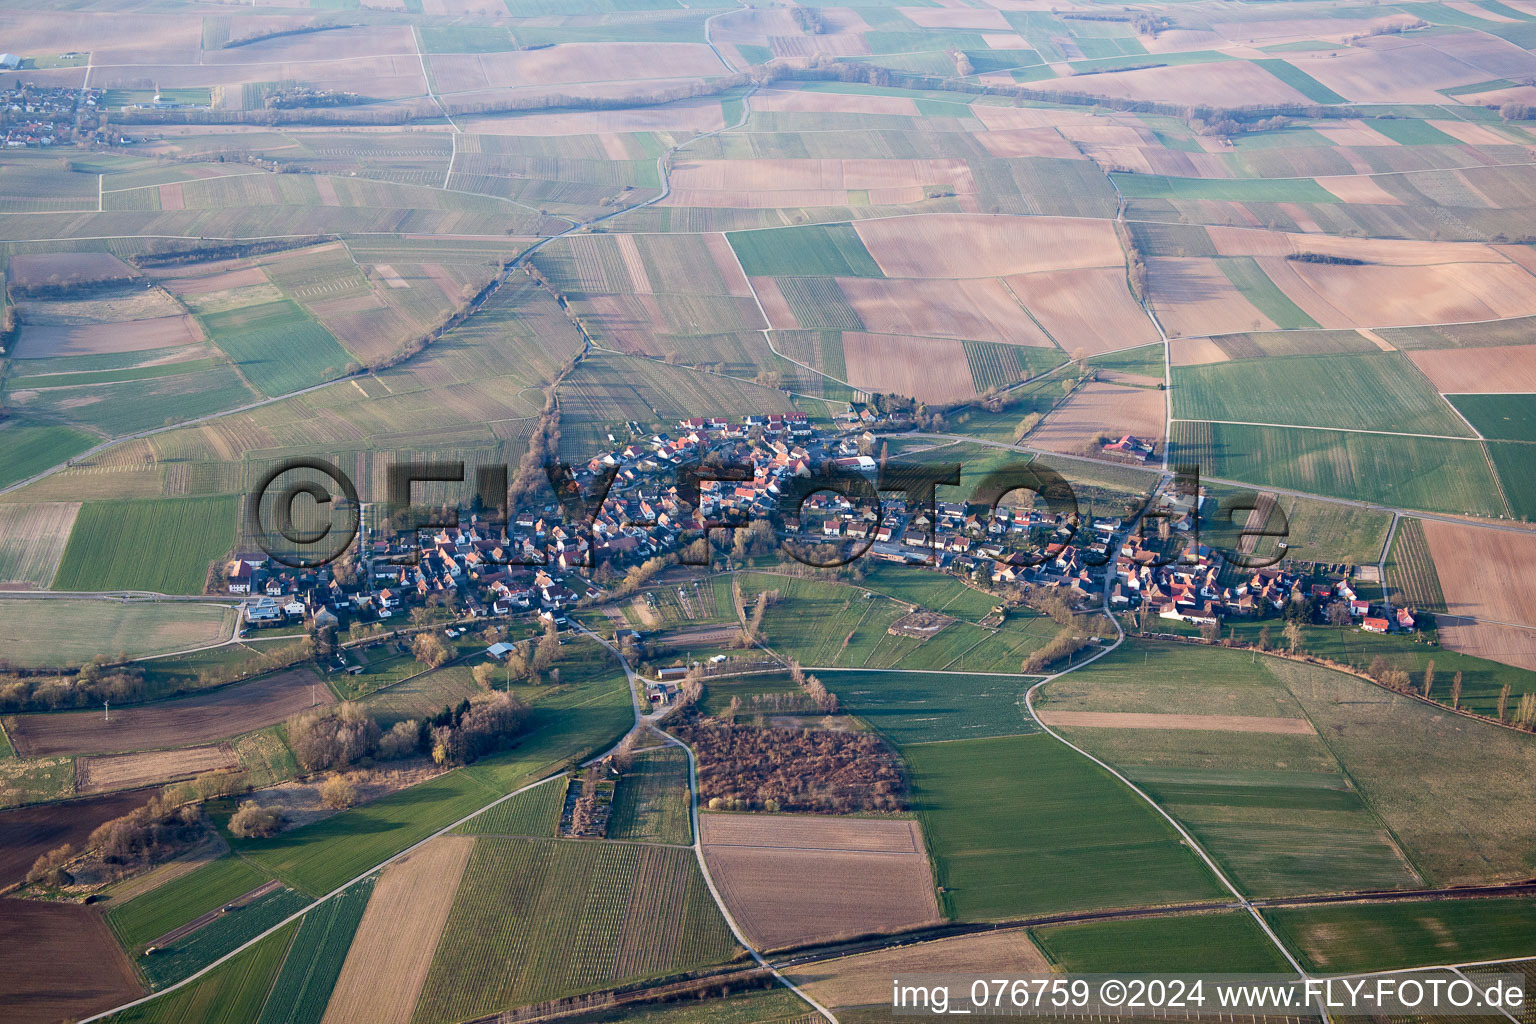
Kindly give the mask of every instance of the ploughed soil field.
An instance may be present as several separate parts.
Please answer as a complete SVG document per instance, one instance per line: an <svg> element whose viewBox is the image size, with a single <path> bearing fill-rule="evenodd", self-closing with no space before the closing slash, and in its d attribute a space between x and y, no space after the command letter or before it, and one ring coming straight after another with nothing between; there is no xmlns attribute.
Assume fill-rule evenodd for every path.
<svg viewBox="0 0 1536 1024"><path fill-rule="evenodd" d="M22 880L37 857L66 843L79 847L94 829L105 822L124 815L146 803L155 790L139 790L86 799L17 808L0 812L0 887Z"/></svg>
<svg viewBox="0 0 1536 1024"><path fill-rule="evenodd" d="M0 899L0 1007L8 1024L50 1024L62 1020L75 1020L137 998L142 992L131 966L99 913L82 905Z"/></svg>
<svg viewBox="0 0 1536 1024"><path fill-rule="evenodd" d="M328 704L335 700L328 687L307 669L298 669L220 688L210 693L141 706L130 706L104 715L100 710L20 715L7 718L4 725L18 754L29 757L63 754L104 754L208 743L275 724L315 703Z"/></svg>

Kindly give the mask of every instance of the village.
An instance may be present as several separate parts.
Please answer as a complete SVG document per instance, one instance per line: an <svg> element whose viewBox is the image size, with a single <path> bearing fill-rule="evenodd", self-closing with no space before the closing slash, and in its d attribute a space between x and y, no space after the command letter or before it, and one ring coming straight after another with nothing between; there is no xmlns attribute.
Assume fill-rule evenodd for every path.
<svg viewBox="0 0 1536 1024"><path fill-rule="evenodd" d="M17 81L13 88L0 95L3 106L4 144L6 148L42 148L72 143L78 137L89 137L99 126L97 111L104 97L101 90L36 85Z"/></svg>
<svg viewBox="0 0 1536 1024"><path fill-rule="evenodd" d="M586 510L586 524L572 523L553 502L498 523L482 512L463 514L458 525L414 534L364 525L358 543L336 563L314 570L289 569L259 553L238 555L224 569L226 592L247 598L241 617L246 628L302 625L378 628L395 619L453 618L498 619L527 613L563 628L568 610L604 603L626 576L650 578L640 567L675 558L708 534L716 541L713 557L760 557L779 548L812 565L838 565L864 558L957 575L998 596L1057 587L1079 607L1106 598L1108 610L1218 631L1224 621L1284 616L1381 633L1412 633L1421 626L1413 610L1385 606L1371 567L1282 562L1246 571L1198 540L1198 524L1211 505L1205 496L1161 495L1142 519L1070 514L1018 503L990 508L946 499L927 505L889 494L870 508L829 486L832 473L861 480L874 495L877 439L851 411L836 434L814 427L802 413L747 415L733 423L720 418L694 418L596 455L570 472L580 494L605 495ZM699 479L697 509L679 492L684 467L735 467L739 480ZM756 524L753 545L731 544L732 532Z"/></svg>

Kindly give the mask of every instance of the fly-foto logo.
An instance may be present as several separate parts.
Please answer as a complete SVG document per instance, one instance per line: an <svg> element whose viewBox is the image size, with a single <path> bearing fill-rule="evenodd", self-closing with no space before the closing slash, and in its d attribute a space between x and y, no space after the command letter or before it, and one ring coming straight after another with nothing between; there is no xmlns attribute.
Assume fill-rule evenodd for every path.
<svg viewBox="0 0 1536 1024"><path fill-rule="evenodd" d="M941 538L939 489L961 486L963 465L890 459L854 468L832 458L764 483L756 465L710 457L647 475L642 491L674 503L672 515L641 517L637 524L655 550L670 545L685 564L708 564L694 542L766 522L784 555L815 568L847 565L875 549L890 515L901 514L908 528L909 559L935 564ZM546 501L529 512L512 506L508 466L480 465L470 475L464 462L407 460L386 467L383 501L372 502L368 520L396 537L459 527L472 519L481 534L504 539L491 565L543 565L551 561L550 543L557 540L567 567L593 567L594 525L614 496L617 465L578 468L556 460L543 465ZM1237 567L1258 569L1287 555L1288 525L1282 509L1251 491L1231 492L1214 501L1201 492L1198 467L1183 466L1118 521L1149 542L1142 564L1160 568L1205 547ZM319 459L299 459L272 466L245 502L246 533L275 561L294 568L316 569L345 555L364 529L364 507L354 481L335 464ZM1053 561L1075 545L1083 549L1075 561L1088 568L1102 567L1116 557L1107 539L1085 544L1084 519L1074 486L1055 469L1032 462L988 469L960 502L967 524L991 523L1002 508L1009 526L988 550L1007 550L1009 564L1026 568ZM455 500L419 501L418 486L458 485ZM830 509L838 529L818 534L805 529L809 512L821 515ZM1257 552L1262 538L1278 540L1268 553ZM618 504L651 507L645 499L624 498Z"/></svg>

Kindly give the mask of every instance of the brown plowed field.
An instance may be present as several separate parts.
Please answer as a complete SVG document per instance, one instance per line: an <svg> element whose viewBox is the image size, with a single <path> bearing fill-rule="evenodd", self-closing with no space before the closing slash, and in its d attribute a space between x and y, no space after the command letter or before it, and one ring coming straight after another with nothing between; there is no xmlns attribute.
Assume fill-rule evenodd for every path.
<svg viewBox="0 0 1536 1024"><path fill-rule="evenodd" d="M238 288L264 285L270 283L260 267L253 266L199 277L177 278L164 281L165 288L179 296L196 296Z"/></svg>
<svg viewBox="0 0 1536 1024"><path fill-rule="evenodd" d="M75 1020L137 998L142 992L131 966L99 913L85 906L62 903L0 899L0 1006L7 1024L53 1024L61 1020Z"/></svg>
<svg viewBox="0 0 1536 1024"><path fill-rule="evenodd" d="M1536 628L1536 542L1536 533L1501 531L1435 520L1423 520L1422 525L1450 616L1467 616Z"/></svg>
<svg viewBox="0 0 1536 1024"><path fill-rule="evenodd" d="M871 96L813 91L788 88L761 89L752 99L752 106L755 111L808 113L841 112L882 115L921 116L914 99L897 96Z"/></svg>
<svg viewBox="0 0 1536 1024"><path fill-rule="evenodd" d="M1407 352L1408 356L1441 392L1450 394L1483 392L1520 393L1536 392L1536 345L1418 350Z"/></svg>
<svg viewBox="0 0 1536 1024"><path fill-rule="evenodd" d="M649 79L725 75L727 70L709 47L702 43L565 43L541 49L476 55L440 55L429 59L435 76L450 75L457 64L474 65L492 89L522 86L546 86L601 80L605 82L634 82ZM440 83L439 88L448 93L454 90Z"/></svg>
<svg viewBox="0 0 1536 1024"><path fill-rule="evenodd" d="M993 9L972 9L956 7L906 7L901 9L903 15L915 24L925 28L972 29L994 30L1004 32L1010 32L1012 27L1000 11Z"/></svg>
<svg viewBox="0 0 1536 1024"><path fill-rule="evenodd" d="M870 333L956 338L1050 347L1050 341L1026 314L1001 281L989 279L952 281L940 280L892 280L861 278L838 278L838 287Z"/></svg>
<svg viewBox="0 0 1536 1024"><path fill-rule="evenodd" d="M461 878L475 844L473 837L443 836L385 868L364 911L321 1024L349 1024L360 1020L375 1024L408 1024L418 999Z"/></svg>
<svg viewBox="0 0 1536 1024"><path fill-rule="evenodd" d="M1076 92L1102 96L1141 100L1156 95L1162 103L1223 105L1235 96L1244 97L1244 102L1259 104L1304 104L1308 101L1299 93L1262 68L1243 61L1162 67L1122 72L1076 75L1034 83L1031 88L1044 91Z"/></svg>
<svg viewBox="0 0 1536 1024"><path fill-rule="evenodd" d="M112 711L108 721L98 710L13 716L4 725L19 755L32 757L62 754L104 754L210 743L280 722L311 705L311 688L317 704L330 704L336 698L311 670L297 669L224 687L209 693Z"/></svg>
<svg viewBox="0 0 1536 1024"><path fill-rule="evenodd" d="M1002 158L1038 157L1060 159L1082 159L1082 154L1053 129L1049 128L989 131L977 134L976 138L992 156Z"/></svg>
<svg viewBox="0 0 1536 1024"><path fill-rule="evenodd" d="M1165 425L1165 392L1149 388L1134 388L1099 382L1090 382L1082 387L1061 406L1049 413L1027 441L1031 446L1068 454L1081 454L1101 436L1118 438L1128 433L1144 440L1161 441Z"/></svg>
<svg viewBox="0 0 1536 1024"><path fill-rule="evenodd" d="M239 764L233 749L227 743L182 749L78 758L75 763L77 792L104 792L177 780L205 772L235 767Z"/></svg>
<svg viewBox="0 0 1536 1024"><path fill-rule="evenodd" d="M104 324L78 325L22 325L16 346L15 357L21 359L131 352L192 343L203 340L190 315L181 315Z"/></svg>
<svg viewBox="0 0 1536 1024"><path fill-rule="evenodd" d="M1070 354L1080 350L1090 355L1150 344L1160 340L1155 327L1129 290L1123 268L1117 265L1111 268L1067 270L1008 278L1007 283L1059 345Z"/></svg>
<svg viewBox="0 0 1536 1024"><path fill-rule="evenodd" d="M12 285L23 289L46 284L55 276L62 280L81 283L136 276L137 271L112 254L103 252L83 253L46 253L18 254L12 257L8 275Z"/></svg>
<svg viewBox="0 0 1536 1024"><path fill-rule="evenodd" d="M1297 288L1292 281L1275 279L1275 283L1295 302L1326 327L1384 327L1465 322L1536 314L1536 277L1513 263L1467 262L1420 266L1383 265L1345 266L1284 261L1303 287ZM1345 322L1333 323L1325 311L1319 316L1318 299L1341 314Z"/></svg>
<svg viewBox="0 0 1536 1024"><path fill-rule="evenodd" d="M848 382L866 391L904 395L932 403L949 403L975 398L976 391L962 343L956 340L847 332L842 336Z"/></svg>
<svg viewBox="0 0 1536 1024"><path fill-rule="evenodd" d="M1122 267L1125 258L1109 221L1050 217L1020 217L973 214L946 214L869 220L854 224L859 236L886 276L900 278L982 278L1091 267Z"/></svg>
<svg viewBox="0 0 1536 1024"><path fill-rule="evenodd" d="M938 921L940 917L931 871L917 822L874 819L844 819L791 815L708 815L700 817L701 840L708 869L735 921L759 949L800 945L865 933L902 930Z"/></svg>
<svg viewBox="0 0 1536 1024"><path fill-rule="evenodd" d="M78 848L94 829L105 822L124 815L146 803L155 791L124 792L94 798L16 808L0 812L0 887L22 880L38 856L67 843Z"/></svg>
<svg viewBox="0 0 1536 1024"><path fill-rule="evenodd" d="M1050 973L1050 966L1023 928L942 939L833 960L795 969L789 978L820 1003L833 1008L890 1004L892 978L914 973L951 973L996 978Z"/></svg>
<svg viewBox="0 0 1536 1024"><path fill-rule="evenodd" d="M1169 358L1172 366L1188 366L1227 361L1232 357L1212 339L1207 337L1171 339L1169 346Z"/></svg>
<svg viewBox="0 0 1536 1024"><path fill-rule="evenodd" d="M1536 672L1536 630L1488 623L1455 622L1442 618L1437 629L1439 640L1448 648L1457 652L1530 670Z"/></svg>
<svg viewBox="0 0 1536 1024"><path fill-rule="evenodd" d="M1302 718L1115 712L1047 711L1040 712L1041 720L1051 726L1088 728L1184 730L1302 735L1312 735L1314 731L1307 719Z"/></svg>
<svg viewBox="0 0 1536 1024"><path fill-rule="evenodd" d="M1170 337L1197 336L1274 329L1275 325L1246 300L1212 260L1199 258L1155 258L1147 261L1149 287L1153 306Z"/></svg>
<svg viewBox="0 0 1536 1024"><path fill-rule="evenodd" d="M1487 72L1463 62L1433 48L1402 37L1383 36L1361 41L1354 46L1340 50L1337 57L1290 54L1287 61L1350 101L1357 103L1435 103L1444 101L1438 90L1487 81Z"/></svg>

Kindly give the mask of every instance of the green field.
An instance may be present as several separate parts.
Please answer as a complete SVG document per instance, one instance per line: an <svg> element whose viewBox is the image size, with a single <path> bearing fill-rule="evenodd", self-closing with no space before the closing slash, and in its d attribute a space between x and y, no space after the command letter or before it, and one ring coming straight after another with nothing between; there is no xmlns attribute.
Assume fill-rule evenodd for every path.
<svg viewBox="0 0 1536 1024"><path fill-rule="evenodd" d="M98 440L86 432L69 427L31 424L17 419L0 423L0 487L11 485L66 461L91 447Z"/></svg>
<svg viewBox="0 0 1536 1024"><path fill-rule="evenodd" d="M546 999L604 987L626 980L669 974L729 960L737 949L705 886L692 851L669 847L539 839L477 839L413 1018L415 1024L444 1024Z"/></svg>
<svg viewBox="0 0 1536 1024"><path fill-rule="evenodd" d="M1418 684L1429 661L1436 662L1436 683L1431 694L1435 701L1450 704L1450 680L1456 671L1463 673L1462 709L1493 716L1498 692L1507 682L1515 695L1536 689L1536 672L1460 653L1426 642L1426 635L1379 635L1365 632L1356 627L1338 628L1322 625L1304 626L1299 651L1364 672L1379 659L1386 667L1402 669ZM1227 620L1223 632L1241 644L1256 645L1267 628L1271 649L1285 649L1280 621L1270 620ZM1199 630L1191 624L1157 620L1158 630L1196 637Z"/></svg>
<svg viewBox="0 0 1536 1024"><path fill-rule="evenodd" d="M902 750L912 770L914 797L933 856L946 914L958 920L987 920L1083 909L1138 906L1222 898L1224 891L1160 816L1113 777L1052 737L1041 734L907 746Z"/></svg>
<svg viewBox="0 0 1536 1024"><path fill-rule="evenodd" d="M1496 469L1500 485L1508 501L1510 513L1516 518L1528 521L1536 520L1536 476L1529 471L1532 450L1530 445L1510 442L1487 442L1486 447Z"/></svg>
<svg viewBox="0 0 1536 1024"><path fill-rule="evenodd" d="M355 360L329 332L294 303L286 299L222 312L199 315L199 320L213 341L236 362L247 379L267 396L274 396L293 392L338 376Z"/></svg>
<svg viewBox="0 0 1536 1024"><path fill-rule="evenodd" d="M1273 203L1298 202L1328 204L1339 203L1338 198L1311 179L1237 179L1188 178L1158 175L1114 173L1111 178L1128 199L1218 200L1223 201Z"/></svg>
<svg viewBox="0 0 1536 1024"><path fill-rule="evenodd" d="M1290 973L1290 965L1249 914L1240 910L1217 913L1092 922L1031 929L1031 935L1052 962L1069 973Z"/></svg>
<svg viewBox="0 0 1536 1024"><path fill-rule="evenodd" d="M1261 67L1314 102L1322 104L1341 104L1347 102L1345 98L1325 86L1310 75L1284 60L1278 59L1258 59L1250 62Z"/></svg>
<svg viewBox="0 0 1536 1024"><path fill-rule="evenodd" d="M0 626L0 658L19 668L83 664L98 655L142 657L217 643L231 634L234 612L220 606L147 602L125 603L84 598L8 602ZM72 629L59 631L55 628L62 618L70 621Z"/></svg>
<svg viewBox="0 0 1536 1024"><path fill-rule="evenodd" d="M685 845L692 843L687 755L682 748L670 745L641 752L620 779L616 788L608 828L608 838Z"/></svg>
<svg viewBox="0 0 1536 1024"><path fill-rule="evenodd" d="M555 835L566 800L567 776L558 777L512 797L457 827L454 831L461 834L516 835L550 837Z"/></svg>
<svg viewBox="0 0 1536 1024"><path fill-rule="evenodd" d="M135 590L175 594L198 594L203 590L212 562L230 554L235 541L236 499L232 497L188 498L144 501L86 501L77 518L52 588L64 591Z"/></svg>
<svg viewBox="0 0 1536 1024"><path fill-rule="evenodd" d="M369 877L306 913L263 1008L258 1024L319 1024L364 910L372 892L374 879Z"/></svg>
<svg viewBox="0 0 1536 1024"><path fill-rule="evenodd" d="M1219 258L1216 262L1219 269L1252 305L1282 329L1308 329L1320 326L1272 282L1252 257Z"/></svg>
<svg viewBox="0 0 1536 1024"><path fill-rule="evenodd" d="M1014 675L947 674L920 672L842 671L824 674L823 681L837 694L844 707L863 718L894 743L901 745L943 740L967 739L1029 733L1038 730L1023 705L1023 694L1032 679Z"/></svg>
<svg viewBox="0 0 1536 1024"><path fill-rule="evenodd" d="M120 905L109 905L107 921L124 945L131 948L150 942L161 935L262 885L272 877L238 857L226 856Z"/></svg>
<svg viewBox="0 0 1536 1024"><path fill-rule="evenodd" d="M298 927L295 922L272 934L197 981L174 992L107 1018L112 1024L249 1024L258 1018Z"/></svg>
<svg viewBox="0 0 1536 1024"><path fill-rule="evenodd" d="M1185 729L1061 727L1070 739L1120 769L1189 829L1235 883L1253 896L1285 896L1331 891L1406 888L1420 880L1323 741L1312 735ZM1082 670L1055 680L1043 690L1041 710L1223 715L1304 721L1302 707L1269 669L1275 660L1222 649L1132 641Z"/></svg>
<svg viewBox="0 0 1536 1024"><path fill-rule="evenodd" d="M1445 612L1446 604L1437 573L1420 520L1404 517L1400 521L1385 563L1388 598L1395 604L1423 610Z"/></svg>
<svg viewBox="0 0 1536 1024"><path fill-rule="evenodd" d="M1402 145L1430 145L1457 146L1461 144L1458 140L1425 121L1399 118L1385 118L1377 117L1368 122L1371 128Z"/></svg>
<svg viewBox="0 0 1536 1024"><path fill-rule="evenodd" d="M1536 904L1525 898L1507 898L1336 905L1265 910L1265 916L1311 970L1334 973L1477 961L1536 954Z"/></svg>
<svg viewBox="0 0 1536 1024"><path fill-rule="evenodd" d="M1304 561L1356 565L1375 563L1379 559L1391 520L1390 512L1287 495L1279 496L1269 494L1273 509L1261 529L1266 532L1284 531L1285 557ZM1253 495L1257 493L1233 486L1206 484L1207 496L1218 502L1209 515L1202 515L1201 542L1222 551L1236 551L1244 532L1251 529L1237 501L1239 494ZM1269 558L1277 554L1277 540L1258 540L1248 552L1257 558ZM1225 512L1231 512L1231 522L1224 518Z"/></svg>
<svg viewBox="0 0 1536 1024"><path fill-rule="evenodd" d="M1174 418L1237 421L1465 436L1471 436L1465 424L1401 353L1376 352L1357 354L1278 356L1174 368Z"/></svg>
<svg viewBox="0 0 1536 1024"><path fill-rule="evenodd" d="M1536 746L1528 736L1471 719L1456 717L1344 674L1275 658L1268 667L1295 696L1374 814L1383 822L1428 885L1447 885L1530 877L1536 870L1536 823L1525 807L1506 798L1536 771Z"/></svg>
<svg viewBox="0 0 1536 1024"><path fill-rule="evenodd" d="M1095 368L1150 377L1162 380L1164 375L1164 345L1154 344L1092 357L1087 360L1087 365Z"/></svg>
<svg viewBox="0 0 1536 1024"><path fill-rule="evenodd" d="M1024 658L1056 632L1049 620L1027 613L1014 614L1001 629L985 629L965 620L984 616L993 602L956 580L925 571L931 582L913 583L916 573L881 568L869 578L873 594L845 584L756 573L741 575L743 593L750 605L763 590L779 594L763 619L768 644L781 655L810 667L936 669L992 673L1016 671ZM890 625L908 612L907 602L963 619L926 639L889 634Z"/></svg>
<svg viewBox="0 0 1536 1024"><path fill-rule="evenodd" d="M850 225L835 224L728 233L728 237L748 276L799 277L884 277L883 273Z"/></svg>
<svg viewBox="0 0 1536 1024"><path fill-rule="evenodd" d="M158 989L193 974L301 910L310 902L308 898L289 889L279 889L235 910L222 915L190 934L156 950L153 955L140 957L137 963L153 987Z"/></svg>
<svg viewBox="0 0 1536 1024"><path fill-rule="evenodd" d="M1536 396L1528 394L1459 394L1446 397L1484 437L1504 440L1536 442Z"/></svg>
<svg viewBox="0 0 1536 1024"><path fill-rule="evenodd" d="M1065 359L1059 350L981 341L964 341L963 346L974 385L979 393L992 388L1008 386L1045 372L1061 364ZM1162 360L1159 355L1159 373Z"/></svg>
<svg viewBox="0 0 1536 1024"><path fill-rule="evenodd" d="M1203 475L1424 511L1497 515L1505 512L1479 442L1311 429L1304 430L1175 420L1170 461L1199 465Z"/></svg>

